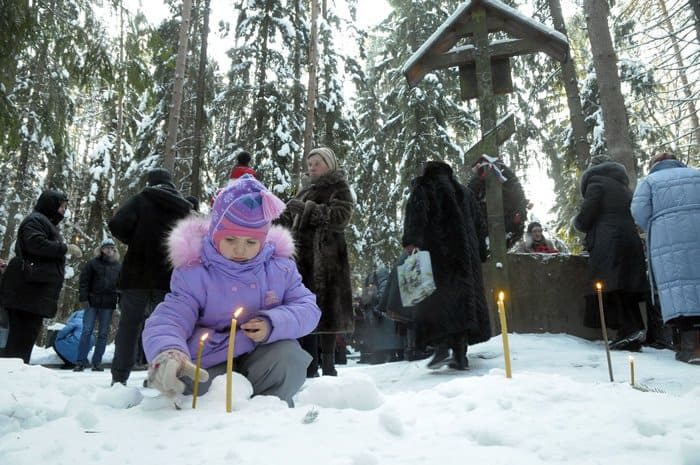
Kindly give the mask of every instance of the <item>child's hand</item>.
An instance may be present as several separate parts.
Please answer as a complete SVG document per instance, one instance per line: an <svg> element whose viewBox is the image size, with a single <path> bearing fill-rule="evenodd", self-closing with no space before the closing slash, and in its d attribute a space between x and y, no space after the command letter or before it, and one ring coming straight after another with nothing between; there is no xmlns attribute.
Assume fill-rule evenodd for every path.
<svg viewBox="0 0 700 465"><path fill-rule="evenodd" d="M266 318L254 318L243 324L242 323L241 327L245 332L248 337L255 342L258 343L266 341L269 335L270 331L270 324Z"/></svg>

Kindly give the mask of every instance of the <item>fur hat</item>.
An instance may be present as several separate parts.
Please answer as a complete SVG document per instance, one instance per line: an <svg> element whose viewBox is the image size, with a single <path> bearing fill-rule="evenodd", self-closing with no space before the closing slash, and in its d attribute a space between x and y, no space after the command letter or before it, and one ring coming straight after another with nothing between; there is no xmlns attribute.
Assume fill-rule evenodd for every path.
<svg viewBox="0 0 700 465"><path fill-rule="evenodd" d="M161 168L154 168L149 171L147 177L147 185L152 187L158 185L162 184L166 184L173 185L172 177L169 171L165 169Z"/></svg>
<svg viewBox="0 0 700 465"><path fill-rule="evenodd" d="M220 240L228 236L243 236L252 237L264 243L272 221L280 216L286 205L251 175L245 174L237 181L220 192L217 196L212 209L212 218L209 233L212 242L217 249Z"/></svg>
<svg viewBox="0 0 700 465"><path fill-rule="evenodd" d="M314 155L320 156L325 163L329 168L329 171L333 171L337 170L338 166L336 157L334 153L330 148L324 147L319 147L311 150L306 157L307 159Z"/></svg>
<svg viewBox="0 0 700 465"><path fill-rule="evenodd" d="M605 162L610 162L614 160L608 155L604 154L603 154L592 156L588 167L598 165Z"/></svg>
<svg viewBox="0 0 700 465"><path fill-rule="evenodd" d="M664 152L657 153L657 154L650 160L648 168L650 169L655 165L661 161L670 159L677 160L676 156L669 152L664 151Z"/></svg>

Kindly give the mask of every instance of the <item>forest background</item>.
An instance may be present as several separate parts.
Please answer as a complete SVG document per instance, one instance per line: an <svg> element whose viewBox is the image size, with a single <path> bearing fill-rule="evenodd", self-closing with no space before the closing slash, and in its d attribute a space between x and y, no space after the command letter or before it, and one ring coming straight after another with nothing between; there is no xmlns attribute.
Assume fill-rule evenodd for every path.
<svg viewBox="0 0 700 465"><path fill-rule="evenodd" d="M357 207L348 233L355 287L377 266L392 264L400 252L401 214L410 183L426 159L443 159L461 170L466 150L480 138L477 101L461 101L457 69L428 74L416 88L409 89L400 67L461 3L454 0L391 0L385 3L368 0L164 0L160 22L149 21L144 9L152 13L153 3L128 0L0 0L0 259L12 257L17 227L44 188L58 188L69 194L71 215L61 224L65 239L80 245L87 254L108 235L106 224L119 204L142 188L149 167L172 166L178 188L207 204L216 190L225 184L239 150L250 151L260 178L286 200L295 192L304 169L303 154L313 145L327 145L336 152L357 197ZM700 127L697 110L700 81L700 0L573 0L561 4L559 0L507 0L507 4L569 37L571 59L561 65L541 53L512 59L515 92L497 98L500 117L512 111L517 121L516 133L501 148L501 154L526 185L552 185L552 193L535 188L533 202L554 206L547 214L550 230L576 250L581 247L569 224L581 198L576 185L591 156L607 152L641 177L645 174L646 163L656 150L669 149L694 167L700 160ZM57 320L73 310L77 300L77 271L83 262L71 261ZM367 15L380 13L385 18L369 28Z"/></svg>

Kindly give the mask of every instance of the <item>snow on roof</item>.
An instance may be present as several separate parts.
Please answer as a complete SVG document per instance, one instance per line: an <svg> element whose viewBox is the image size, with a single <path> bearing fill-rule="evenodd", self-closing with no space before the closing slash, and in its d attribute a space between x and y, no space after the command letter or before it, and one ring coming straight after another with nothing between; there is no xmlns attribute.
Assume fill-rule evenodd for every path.
<svg viewBox="0 0 700 465"><path fill-rule="evenodd" d="M484 7L490 14L504 20L502 24L502 30L520 38L527 37L536 37L542 44L542 50L555 59L562 61L568 56L568 42L565 35L544 25L497 0L473 0L461 4L455 11L421 46L406 62L402 68L402 73L408 77L408 73L422 62L426 55L444 53L454 46L466 34L458 32L459 26L471 21L468 16L476 7Z"/></svg>

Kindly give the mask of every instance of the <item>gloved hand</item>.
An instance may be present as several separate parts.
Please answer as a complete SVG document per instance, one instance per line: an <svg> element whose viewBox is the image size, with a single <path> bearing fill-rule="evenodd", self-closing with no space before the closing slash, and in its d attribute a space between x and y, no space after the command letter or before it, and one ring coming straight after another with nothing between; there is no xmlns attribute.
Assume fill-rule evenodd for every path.
<svg viewBox="0 0 700 465"><path fill-rule="evenodd" d="M89 308L89 302L87 301L80 301L79 304L81 309L85 309Z"/></svg>
<svg viewBox="0 0 700 465"><path fill-rule="evenodd" d="M292 199L287 202L286 207L292 214L300 214L304 212L305 206L305 202L302 201L298 199Z"/></svg>
<svg viewBox="0 0 700 465"><path fill-rule="evenodd" d="M192 363L189 356L181 351L175 349L171 349L158 354L149 366L148 381L148 386L158 390L167 397L171 398L175 398L182 394L185 389L185 384L178 378L185 377L194 380L196 365ZM200 368L199 381L204 382L209 379L208 371Z"/></svg>
<svg viewBox="0 0 700 465"><path fill-rule="evenodd" d="M67 255L78 259L82 257L82 252L78 246L72 243L67 245Z"/></svg>

